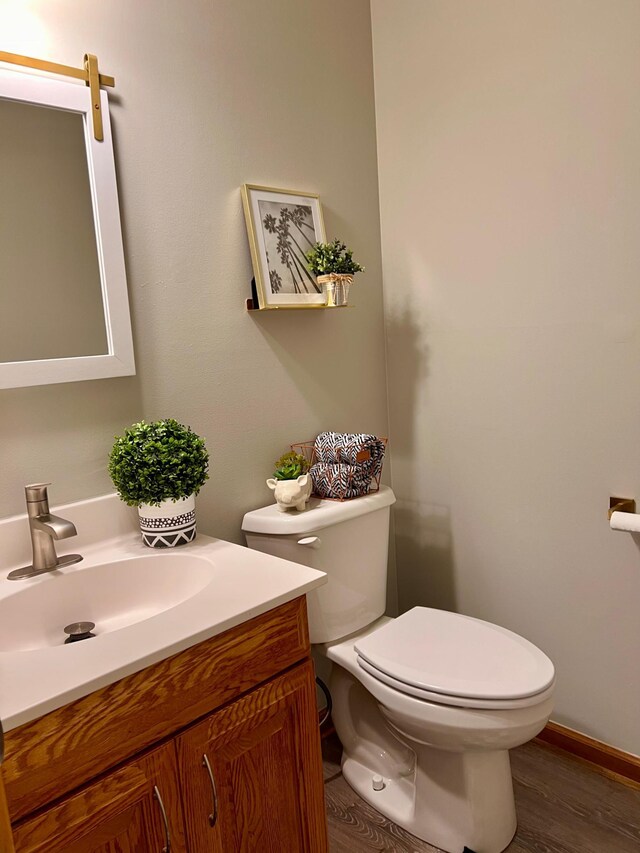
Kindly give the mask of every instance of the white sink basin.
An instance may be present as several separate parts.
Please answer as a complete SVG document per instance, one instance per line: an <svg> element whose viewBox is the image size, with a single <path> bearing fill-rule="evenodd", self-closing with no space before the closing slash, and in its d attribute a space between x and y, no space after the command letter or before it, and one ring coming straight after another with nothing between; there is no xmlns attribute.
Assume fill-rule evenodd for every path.
<svg viewBox="0 0 640 853"><path fill-rule="evenodd" d="M94 635L99 636L135 624L175 607L200 592L211 580L211 563L204 558L186 553L175 552L136 557L87 567L81 563L63 573L56 572L27 581L29 585L0 600L0 652L16 652L63 645L66 638L62 628L74 622L95 622Z"/></svg>
<svg viewBox="0 0 640 853"><path fill-rule="evenodd" d="M60 555L71 551L83 555L83 561L30 579L16 581L6 579L11 570L28 564L32 556L26 515L0 519L0 717L6 732L26 723L264 613L324 583L327 576L311 568L237 545L199 534L193 542L174 549L148 549L141 541L136 512L112 494L53 508L54 512L73 522L79 535L57 545ZM95 637L65 645L63 628L73 622L95 622Z"/></svg>

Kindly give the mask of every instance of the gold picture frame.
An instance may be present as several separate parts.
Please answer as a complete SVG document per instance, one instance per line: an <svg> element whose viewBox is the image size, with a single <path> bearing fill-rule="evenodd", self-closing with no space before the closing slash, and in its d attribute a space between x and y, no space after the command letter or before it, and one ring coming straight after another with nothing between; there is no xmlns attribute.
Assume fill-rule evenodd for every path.
<svg viewBox="0 0 640 853"><path fill-rule="evenodd" d="M319 195L313 193L280 189L245 183L241 189L245 217L259 305L259 309L325 308L325 299L315 277L307 268L304 253L317 242L327 242Z"/></svg>

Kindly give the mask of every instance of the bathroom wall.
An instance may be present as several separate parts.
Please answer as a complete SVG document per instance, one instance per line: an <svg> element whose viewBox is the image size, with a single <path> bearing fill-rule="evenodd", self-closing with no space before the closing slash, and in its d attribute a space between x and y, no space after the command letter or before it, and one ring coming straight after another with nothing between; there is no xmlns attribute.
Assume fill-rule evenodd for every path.
<svg viewBox="0 0 640 853"><path fill-rule="evenodd" d="M609 495L640 496L640 413L638 379L640 364L640 219L639 4L633 0L483 0L372 0L374 55L394 488L400 499L396 516L400 608L430 604L493 620L530 638L547 652L558 666L556 721L640 754L638 651L640 647L640 553L631 535L611 532L606 521Z"/></svg>
<svg viewBox="0 0 640 853"><path fill-rule="evenodd" d="M263 480L271 474L273 461L294 441L308 439L324 428L388 433L370 16L368 0L303 0L205 0L93 4L70 0L0 0L2 48L78 65L86 51L97 53L103 71L116 76L112 110L138 377L2 392L0 513L21 511L23 482L52 479L52 495L58 503L110 490L104 464L115 433L136 418L177 417L206 437L211 454L211 479L199 497L199 529L239 542L243 511L273 500ZM353 310L248 314L243 307L252 273L239 189L243 181L320 193L328 236L344 238L367 269L355 289Z"/></svg>

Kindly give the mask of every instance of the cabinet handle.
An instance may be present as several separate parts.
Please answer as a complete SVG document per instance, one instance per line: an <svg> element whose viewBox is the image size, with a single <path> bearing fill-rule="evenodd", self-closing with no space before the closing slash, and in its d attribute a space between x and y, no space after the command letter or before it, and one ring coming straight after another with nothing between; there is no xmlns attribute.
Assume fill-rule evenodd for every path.
<svg viewBox="0 0 640 853"><path fill-rule="evenodd" d="M206 753L203 756L202 766L206 768L209 778L211 786L213 799L213 812L208 817L209 825L213 828L216 824L218 816L218 798L216 786L212 770L209 759Z"/></svg>
<svg viewBox="0 0 640 853"><path fill-rule="evenodd" d="M164 827L165 839L166 843L162 850L162 853L171 853L171 838L169 825L166 810L159 790L157 786L154 786L153 793L155 798L159 805L162 816Z"/></svg>

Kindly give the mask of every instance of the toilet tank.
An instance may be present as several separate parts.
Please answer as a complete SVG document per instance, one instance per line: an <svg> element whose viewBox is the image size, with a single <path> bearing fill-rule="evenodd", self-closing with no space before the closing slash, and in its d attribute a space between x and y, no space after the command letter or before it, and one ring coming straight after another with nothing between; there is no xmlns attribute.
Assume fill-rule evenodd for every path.
<svg viewBox="0 0 640 853"><path fill-rule="evenodd" d="M312 498L304 512L293 510L280 512L275 504L247 513L244 517L242 526L248 547L323 571L328 575L328 583L307 595L310 637L312 643L329 642L346 636L364 627L382 615L385 611L390 507L396 500L390 487L381 486L379 491L362 497L342 502Z"/></svg>

